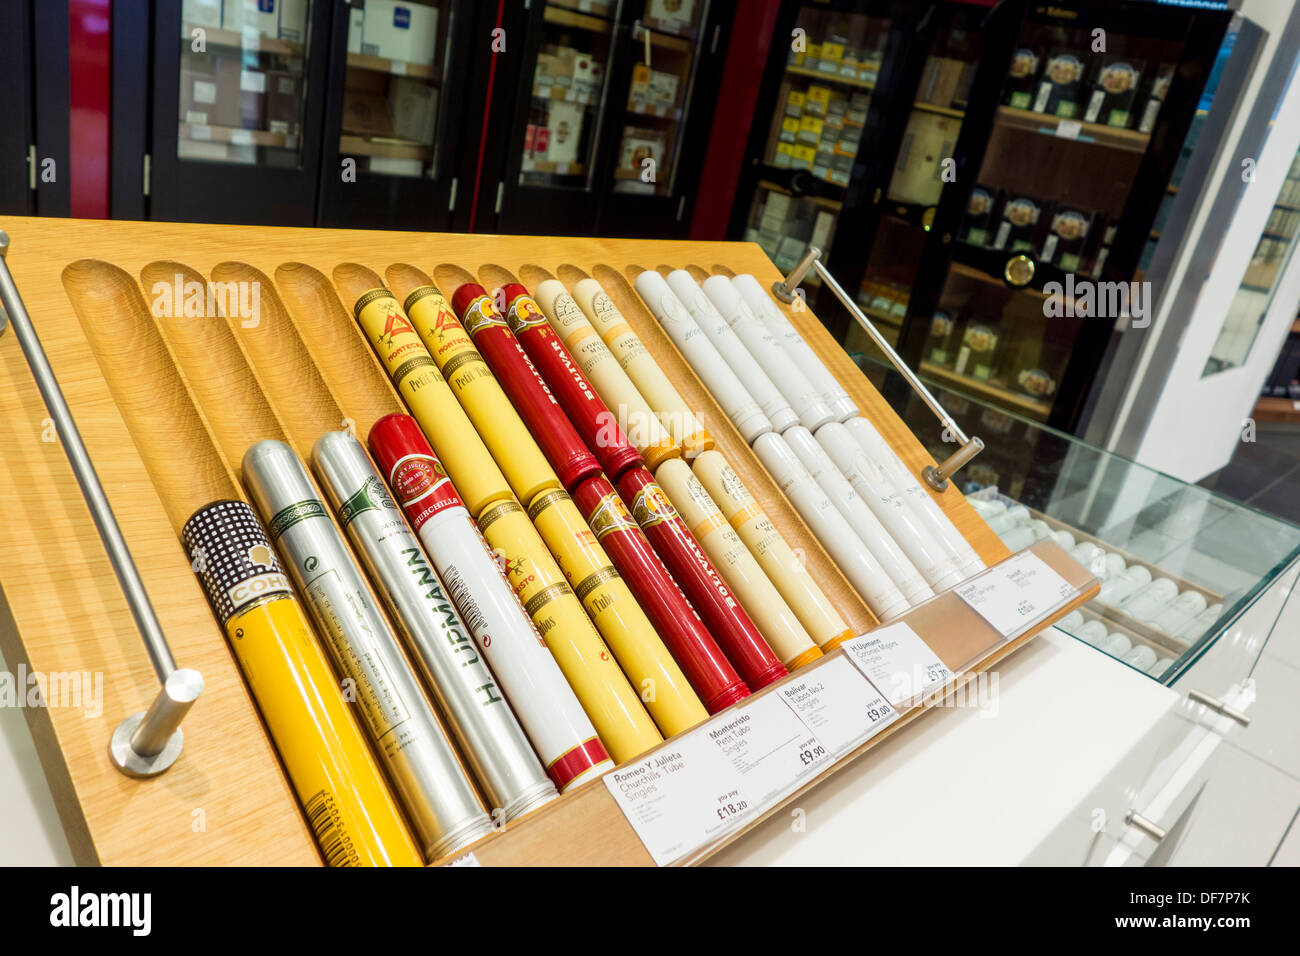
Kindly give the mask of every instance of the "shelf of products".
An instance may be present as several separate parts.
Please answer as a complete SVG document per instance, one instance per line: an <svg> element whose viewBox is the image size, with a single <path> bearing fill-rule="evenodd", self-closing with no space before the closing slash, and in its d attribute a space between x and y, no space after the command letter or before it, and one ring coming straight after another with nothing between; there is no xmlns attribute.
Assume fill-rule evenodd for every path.
<svg viewBox="0 0 1300 956"><path fill-rule="evenodd" d="M432 64L413 63L402 60L396 60L378 56L349 52L346 58L347 68L364 70L398 76L406 76L438 82L442 76L440 70Z"/></svg>
<svg viewBox="0 0 1300 956"><path fill-rule="evenodd" d="M1150 137L1149 133L1080 121L1065 117L1049 116L1038 112L1001 105L998 111L998 120L1008 128L1037 132L1045 135L1142 153L1147 149Z"/></svg>

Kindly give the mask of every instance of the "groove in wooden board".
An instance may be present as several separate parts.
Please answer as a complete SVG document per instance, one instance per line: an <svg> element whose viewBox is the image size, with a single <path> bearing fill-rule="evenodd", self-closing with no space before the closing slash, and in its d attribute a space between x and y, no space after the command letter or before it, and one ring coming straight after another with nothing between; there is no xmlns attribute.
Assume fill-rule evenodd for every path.
<svg viewBox="0 0 1300 956"><path fill-rule="evenodd" d="M558 278L553 272L531 263L525 263L519 266L518 273L521 282L531 291L535 290L536 286L547 280L553 280ZM564 283L567 289L572 283ZM585 274L578 278L586 278Z"/></svg>
<svg viewBox="0 0 1300 956"><path fill-rule="evenodd" d="M858 406L861 412L879 431L913 474L919 476L925 467L936 463L927 450L812 312L805 307L797 310L769 295L770 300L781 310ZM984 562L990 566L1002 560L1011 553L968 503L953 480L945 492L936 492L923 481L921 485L941 507ZM737 274L728 267L714 264L713 274ZM771 287L763 278L755 274L766 289ZM937 418L934 424L936 431L940 426Z"/></svg>
<svg viewBox="0 0 1300 956"><path fill-rule="evenodd" d="M764 467L655 319L649 313L627 279L607 265L597 265L592 271L631 328L658 360L660 366L691 409L712 435L719 450L791 548L802 549L806 569L840 615L855 633L863 633L880 623L791 505Z"/></svg>
<svg viewBox="0 0 1300 956"><path fill-rule="evenodd" d="M259 314L255 322L245 323L236 317L226 316L228 328L243 348L241 355L261 386L263 397L283 424L284 440L292 446L304 463L308 462L312 446L317 439L328 431L345 428L344 417L281 302L273 284L260 270L243 263L224 262L212 269L213 282L257 283L260 290Z"/></svg>
<svg viewBox="0 0 1300 956"><path fill-rule="evenodd" d="M385 271L385 280L398 302L404 305L406 300L415 289L425 286L437 286L432 277L418 267L404 262L390 264Z"/></svg>
<svg viewBox="0 0 1300 956"><path fill-rule="evenodd" d="M363 442L376 421L387 415L405 410L388 376L347 309L341 302L330 280L320 271L304 263L290 262L276 268L276 280L282 299L304 345L344 414L355 423L356 434Z"/></svg>
<svg viewBox="0 0 1300 956"><path fill-rule="evenodd" d="M493 294L505 285L511 283L524 284L530 295L534 292L533 287L523 283L516 273L495 263L490 262L481 265L477 271L478 281L488 292Z"/></svg>
<svg viewBox="0 0 1300 956"><path fill-rule="evenodd" d="M479 283L473 272L455 263L449 262L441 262L434 267L433 272L435 283L443 293L446 299L450 302L455 292L461 285L469 283Z"/></svg>
<svg viewBox="0 0 1300 956"><path fill-rule="evenodd" d="M214 312L208 315L206 300L202 316L187 316L181 304L173 300L171 310L155 309L157 323L164 342L195 404L207 422L228 470L242 479L242 456L249 446L264 438L286 441L283 427L267 401L261 385L214 298ZM177 279L182 287L199 288L206 294L209 286L205 278L187 265L174 261L156 261L142 268L140 278L143 290L153 290L158 285L173 286Z"/></svg>
<svg viewBox="0 0 1300 956"><path fill-rule="evenodd" d="M38 670L87 670L104 675L103 717L97 721L58 721L59 747L70 759L68 779L76 786L84 830L91 835L100 862L171 863L178 847L188 846L216 861L254 858L310 865L320 860L218 624L208 609L176 535L191 513L214 499L237 497L233 476L225 469L205 423L193 405L133 278L108 263L81 260L63 270L64 286L82 323L84 362L100 365L101 381L115 400L125 441L140 452L134 463L143 474L130 483L130 504L116 500L105 461L132 463L121 445L96 458L93 442L114 428L111 420L96 415L94 432L80 426L156 613L178 661L203 673L206 690L187 718L185 752L169 773L167 789L121 776L106 759L107 740L119 719L148 705L157 691L157 680L128 611L111 607L124 602L111 571L95 574L64 570L85 584L76 591L80 603L98 591L104 605L85 609L88 620L70 619L55 631L72 637L44 643ZM133 524L155 532L147 546L133 541ZM235 735L241 745L237 761L225 754L227 735ZM247 837L276 847L269 855L263 846L231 847ZM230 823L218 831L205 827L209 814ZM111 650L98 651L105 631L113 632ZM173 527L160 534L159 511L167 514ZM177 454L176 435L183 435L188 454ZM159 571L173 571L165 588L158 583ZM67 611L76 606L66 593L58 605ZM43 328L47 343L67 340ZM131 801L128 815L116 809L121 800ZM184 838L188 833L203 841L202 849ZM221 782L221 793L212 793L213 778ZM240 805L244 784L253 791Z"/></svg>
<svg viewBox="0 0 1300 956"><path fill-rule="evenodd" d="M603 782L596 782L573 795L569 795L474 848L476 857L483 865L653 865L653 861ZM1093 598L1099 589L1098 581L1052 542L1040 542L1031 549L1079 591L1075 597L1043 619L1044 623L1034 631L1006 641L953 591L945 592L890 623L906 622L958 676L944 691L944 700L1032 639L1045 628ZM740 828L679 861L687 865L699 863L738 840L750 829L787 807L806 792L842 770L942 701L929 699L902 712L900 718ZM775 693L784 682L815 679L817 669L846 654L839 648L777 684L762 689L734 707L741 709L766 694ZM673 743L668 741L638 758L647 759ZM555 857L555 847L563 845L567 858L558 861Z"/></svg>

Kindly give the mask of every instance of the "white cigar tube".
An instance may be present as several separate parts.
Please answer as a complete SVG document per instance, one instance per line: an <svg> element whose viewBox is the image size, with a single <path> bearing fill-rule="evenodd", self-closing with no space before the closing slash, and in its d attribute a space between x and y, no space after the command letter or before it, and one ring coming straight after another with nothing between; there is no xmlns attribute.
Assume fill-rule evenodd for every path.
<svg viewBox="0 0 1300 956"><path fill-rule="evenodd" d="M1138 645L1122 656L1120 660L1139 670L1146 671L1156 663L1157 657L1156 652L1146 645Z"/></svg>
<svg viewBox="0 0 1300 956"><path fill-rule="evenodd" d="M676 269L667 276L667 284L687 310L771 422L773 430L779 433L798 421L798 417L784 396L689 272Z"/></svg>
<svg viewBox="0 0 1300 956"><path fill-rule="evenodd" d="M837 419L818 390L784 350L770 330L758 318L744 301L728 277L715 275L702 282L703 291L713 305L794 411L800 424L814 432L823 424ZM774 431L785 431L773 416Z"/></svg>
<svg viewBox="0 0 1300 956"><path fill-rule="evenodd" d="M806 470L831 500L848 526L865 545L908 602L914 606L934 596L934 592L880 521L843 476L810 432L796 425L781 436Z"/></svg>
<svg viewBox="0 0 1300 956"><path fill-rule="evenodd" d="M786 350L789 357L820 392L838 421L843 421L860 414L860 410L830 371L772 300L769 294L751 274L742 274L734 277L732 281L742 298L755 314L769 329Z"/></svg>
<svg viewBox="0 0 1300 956"><path fill-rule="evenodd" d="M816 437L838 469L866 502L930 586L937 591L946 590L964 579L954 560L924 528L908 506L903 496L895 490L885 475L867 456L842 424L832 422L819 430Z"/></svg>
<svg viewBox="0 0 1300 956"><path fill-rule="evenodd" d="M667 448L679 446L665 430L658 417L588 320L575 300L558 280L551 279L538 284L534 291L534 296L552 329L560 338L606 406L613 412L629 440L645 458L652 469L668 455Z"/></svg>
<svg viewBox="0 0 1300 956"><path fill-rule="evenodd" d="M708 556L783 664L792 669L821 654L808 632L728 522L721 510L686 464L677 458L663 463L654 476Z"/></svg>
<svg viewBox="0 0 1300 956"><path fill-rule="evenodd" d="M693 464L693 471L762 568L818 646L836 646L854 634L806 569L804 560L796 554L720 452L712 450L700 455Z"/></svg>
<svg viewBox="0 0 1300 956"><path fill-rule="evenodd" d="M690 459L700 452L713 447L713 440L677 391L643 343L596 280L588 278L575 283L573 294L579 306L669 434L673 443L681 447L684 456Z"/></svg>
<svg viewBox="0 0 1300 956"><path fill-rule="evenodd" d="M925 527L955 557L958 568L966 578L986 569L985 564L949 518L871 423L862 416L856 416L843 423L860 446L893 480ZM1029 541L1037 540L1036 536Z"/></svg>
<svg viewBox="0 0 1300 956"><path fill-rule="evenodd" d="M657 320L747 443L751 443L759 435L772 430L772 423L738 377L663 278L656 271L648 270L638 275L635 281L636 289Z"/></svg>
<svg viewBox="0 0 1300 956"><path fill-rule="evenodd" d="M758 438L753 447L761 462L848 580L879 620L888 620L908 610L911 605L866 545L856 534L822 488L802 464L782 436L769 433ZM852 494L852 488L845 483L844 487ZM925 585L917 575L918 584Z"/></svg>

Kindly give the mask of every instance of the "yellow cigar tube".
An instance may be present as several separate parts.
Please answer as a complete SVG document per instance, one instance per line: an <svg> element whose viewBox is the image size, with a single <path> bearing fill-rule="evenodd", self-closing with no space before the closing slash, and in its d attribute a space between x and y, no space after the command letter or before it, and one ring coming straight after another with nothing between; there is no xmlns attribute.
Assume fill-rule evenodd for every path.
<svg viewBox="0 0 1300 956"><path fill-rule="evenodd" d="M599 542L567 492L559 489L543 493L529 505L528 515L557 560L563 574L641 698L663 735L669 738L707 719L708 713Z"/></svg>
<svg viewBox="0 0 1300 956"><path fill-rule="evenodd" d="M196 512L185 524L181 536L216 616L220 619L327 866L422 865L423 861L384 782L382 773L341 693L339 685L277 561L258 519L244 501L217 501Z"/></svg>
<svg viewBox="0 0 1300 956"><path fill-rule="evenodd" d="M624 432L652 471L663 461L681 454L680 447L665 430L658 417L572 297L558 280L550 279L539 283L535 290L535 297L553 331L558 335L606 406L616 417Z"/></svg>
<svg viewBox="0 0 1300 956"><path fill-rule="evenodd" d="M750 552L702 484L683 461L674 459L664 463L654 476L699 543L783 664L792 671L820 657L822 653L796 615Z"/></svg>
<svg viewBox="0 0 1300 956"><path fill-rule="evenodd" d="M404 302L407 314L446 381L520 501L530 501L543 491L561 486L559 479L441 292L435 286L425 285L413 290Z"/></svg>
<svg viewBox="0 0 1300 956"><path fill-rule="evenodd" d="M667 429L673 443L679 446L687 459L692 459L701 452L714 447L714 441L687 405L643 343L595 279L583 279L574 286L573 294L581 309L631 380Z"/></svg>
<svg viewBox="0 0 1300 956"><path fill-rule="evenodd" d="M624 763L661 742L662 737L610 651L519 504L512 499L492 504L478 518L480 530L493 550L505 559L507 578L615 762Z"/></svg>
<svg viewBox="0 0 1300 956"><path fill-rule="evenodd" d="M719 451L711 450L699 455L693 464L694 473L809 634L819 647L835 646L854 634L809 573L801 561Z"/></svg>
<svg viewBox="0 0 1300 956"><path fill-rule="evenodd" d="M365 334L415 418L422 428L471 514L477 516L491 502L510 499L510 486L461 406L420 337L389 290L377 287L356 299L354 312Z"/></svg>

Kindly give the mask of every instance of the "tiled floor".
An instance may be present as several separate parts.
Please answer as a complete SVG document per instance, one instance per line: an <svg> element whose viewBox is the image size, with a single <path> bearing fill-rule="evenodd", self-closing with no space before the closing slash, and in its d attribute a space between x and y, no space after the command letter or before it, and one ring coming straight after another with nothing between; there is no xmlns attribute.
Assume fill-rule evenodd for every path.
<svg viewBox="0 0 1300 956"><path fill-rule="evenodd" d="M1242 442L1227 466L1198 483L1203 486L1268 513L1295 523L1300 523L1300 426L1281 423L1259 423L1254 442Z"/></svg>

